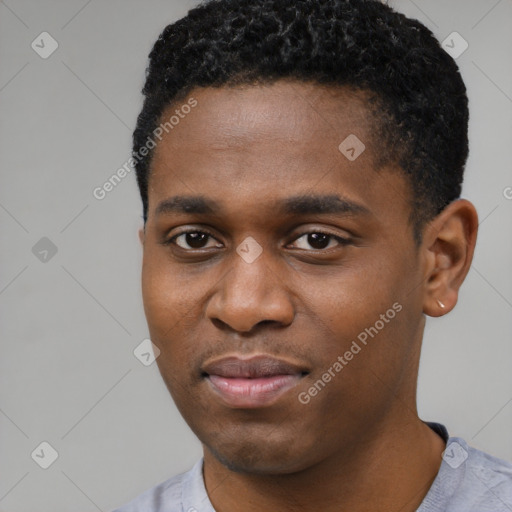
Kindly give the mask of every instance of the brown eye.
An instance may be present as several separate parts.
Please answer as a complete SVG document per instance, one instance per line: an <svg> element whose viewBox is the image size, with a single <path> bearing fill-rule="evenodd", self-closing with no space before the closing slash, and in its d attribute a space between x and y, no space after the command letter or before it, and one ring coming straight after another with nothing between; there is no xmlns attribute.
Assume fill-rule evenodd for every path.
<svg viewBox="0 0 512 512"><path fill-rule="evenodd" d="M346 245L350 242L347 239L331 234L316 231L314 232L305 233L295 240L295 243L299 249L312 250L310 249L319 250L328 249L336 246L337 245Z"/></svg>
<svg viewBox="0 0 512 512"><path fill-rule="evenodd" d="M321 233L311 233L307 235L307 241L313 248L318 249L325 249L329 244L331 237L328 235Z"/></svg>
<svg viewBox="0 0 512 512"><path fill-rule="evenodd" d="M169 243L174 243L179 247L186 250L201 249L207 248L207 244L210 239L214 240L212 236L208 233L199 231L189 231L176 235L169 240ZM219 247L219 244L214 243L212 247Z"/></svg>

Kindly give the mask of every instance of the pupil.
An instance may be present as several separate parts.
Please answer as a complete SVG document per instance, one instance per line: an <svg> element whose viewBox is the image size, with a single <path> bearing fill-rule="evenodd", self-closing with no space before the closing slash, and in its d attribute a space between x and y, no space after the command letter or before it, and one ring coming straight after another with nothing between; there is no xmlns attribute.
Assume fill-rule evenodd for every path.
<svg viewBox="0 0 512 512"><path fill-rule="evenodd" d="M209 235L205 233L187 233L186 236L186 241L189 246L193 248L202 248L205 241Z"/></svg>
<svg viewBox="0 0 512 512"><path fill-rule="evenodd" d="M310 233L308 236L308 243L313 247L318 249L322 249L327 247L329 243L329 240L330 236L325 234L319 233Z"/></svg>

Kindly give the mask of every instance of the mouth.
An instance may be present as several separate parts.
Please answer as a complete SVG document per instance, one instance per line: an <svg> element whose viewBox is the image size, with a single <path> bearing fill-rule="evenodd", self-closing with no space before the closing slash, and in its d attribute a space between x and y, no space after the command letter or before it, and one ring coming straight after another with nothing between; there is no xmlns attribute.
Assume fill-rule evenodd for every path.
<svg viewBox="0 0 512 512"><path fill-rule="evenodd" d="M226 357L208 362L202 367L202 376L207 382L214 393L228 406L234 408L255 408L269 406L273 404L283 395L298 384L303 377L309 373L304 367L270 356L261 355L248 358L237 356Z"/></svg>

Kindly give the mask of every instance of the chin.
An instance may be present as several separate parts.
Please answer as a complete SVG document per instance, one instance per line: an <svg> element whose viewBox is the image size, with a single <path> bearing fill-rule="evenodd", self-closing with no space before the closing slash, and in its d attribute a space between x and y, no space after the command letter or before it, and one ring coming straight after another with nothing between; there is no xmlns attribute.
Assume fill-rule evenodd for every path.
<svg viewBox="0 0 512 512"><path fill-rule="evenodd" d="M251 447L243 446L231 451L228 454L224 451L220 452L210 448L213 455L218 461L231 471L238 473L266 475L272 475L292 473L300 470L294 468L295 464L291 461L275 455L269 456L259 453L257 447Z"/></svg>
<svg viewBox="0 0 512 512"><path fill-rule="evenodd" d="M286 436L279 436L281 440L271 439L269 435L258 438L250 433L244 438L239 433L230 437L230 439L217 439L213 442L203 442L212 455L223 465L231 471L238 473L269 475L287 474L299 472L312 465L317 461L309 461L308 449L300 445L292 435ZM313 449L313 453L318 457L318 450Z"/></svg>

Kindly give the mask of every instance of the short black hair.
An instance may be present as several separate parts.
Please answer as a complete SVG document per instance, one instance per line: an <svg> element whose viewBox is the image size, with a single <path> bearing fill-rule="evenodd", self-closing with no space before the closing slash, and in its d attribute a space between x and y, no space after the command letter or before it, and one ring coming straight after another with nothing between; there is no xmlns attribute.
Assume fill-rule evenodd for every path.
<svg viewBox="0 0 512 512"><path fill-rule="evenodd" d="M354 89L369 94L373 123L372 132L378 144L378 168L387 163L396 163L408 178L411 190L411 216L416 242L420 242L423 226L460 195L465 164L468 156L468 101L465 86L455 61L446 53L430 30L416 20L410 19L378 0L208 0L190 10L186 16L164 29L150 52L145 84L142 91L145 98L133 136L133 154L138 184L143 204L144 224L147 220L148 188L152 151L141 157L140 152L161 122L163 110L186 96L196 87L219 87L246 84L271 84L280 78Z"/></svg>

